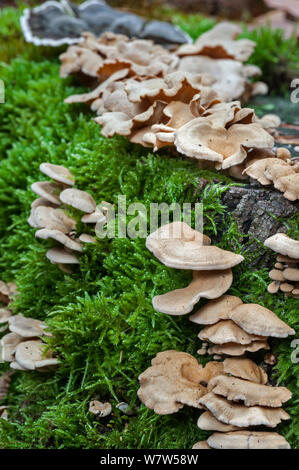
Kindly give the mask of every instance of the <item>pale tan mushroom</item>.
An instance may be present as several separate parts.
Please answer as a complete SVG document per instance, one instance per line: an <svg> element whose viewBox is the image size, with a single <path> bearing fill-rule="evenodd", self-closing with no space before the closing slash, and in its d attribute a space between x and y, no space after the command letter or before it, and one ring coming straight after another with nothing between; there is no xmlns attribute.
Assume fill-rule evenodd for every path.
<svg viewBox="0 0 299 470"><path fill-rule="evenodd" d="M200 441L196 443L195 443L192 448L194 450L211 449L211 448L207 443L207 441Z"/></svg>
<svg viewBox="0 0 299 470"><path fill-rule="evenodd" d="M76 221L67 215L63 210L46 206L39 206L33 210L32 215L35 228L43 228L51 230L58 230L63 233L68 233L74 230L76 226Z"/></svg>
<svg viewBox="0 0 299 470"><path fill-rule="evenodd" d="M10 362L14 360L14 355L17 345L25 339L19 335L15 333L9 333L2 337L1 342L1 352L2 360L5 361Z"/></svg>
<svg viewBox="0 0 299 470"><path fill-rule="evenodd" d="M235 426L227 424L225 424L217 420L213 414L209 411L205 411L205 412L201 414L197 422L197 426L202 430L207 431L213 431L226 432L238 430L239 428Z"/></svg>
<svg viewBox="0 0 299 470"><path fill-rule="evenodd" d="M60 193L60 198L62 202L74 208L82 211L86 213L93 213L96 209L96 203L91 195L88 193L75 188L68 188Z"/></svg>
<svg viewBox="0 0 299 470"><path fill-rule="evenodd" d="M269 272L269 277L274 281L276 281L283 282L285 279L282 271L281 270L273 269Z"/></svg>
<svg viewBox="0 0 299 470"><path fill-rule="evenodd" d="M235 40L237 36L241 33L241 28L235 24L227 22L222 22L217 24L210 30L200 35L194 44L189 44L183 45L178 49L177 53L179 56L192 55L202 55L211 57L215 59L219 58L226 59L234 59L240 61L247 61L254 49L256 43L250 40L246 39Z"/></svg>
<svg viewBox="0 0 299 470"><path fill-rule="evenodd" d="M246 345L250 344L254 341L258 341L266 339L263 336L259 335L248 334L231 320L222 320L217 323L213 325L209 325L204 328L200 332L198 336L201 340L208 341L215 344L219 344L223 345L227 343L236 343L242 345Z"/></svg>
<svg viewBox="0 0 299 470"><path fill-rule="evenodd" d="M84 243L96 243L96 238L91 236L91 235L83 233L79 236L79 240Z"/></svg>
<svg viewBox="0 0 299 470"><path fill-rule="evenodd" d="M299 199L299 173L295 173L289 175L278 178L274 183L274 187L280 191L284 193L284 197L291 201L295 201Z"/></svg>
<svg viewBox="0 0 299 470"><path fill-rule="evenodd" d="M216 162L216 168L226 169L243 162L247 156L247 149L254 147L261 148L271 148L274 143L272 136L265 131L260 125L255 123L247 124L233 124L227 129L223 127L213 127L208 116L194 119L183 126L175 132L175 145L177 150L188 157L198 159L208 160Z"/></svg>
<svg viewBox="0 0 299 470"><path fill-rule="evenodd" d="M46 254L47 258L52 262L50 263L59 264L79 264L79 260L78 259L74 254L67 251L64 248L56 247L48 250Z"/></svg>
<svg viewBox="0 0 299 470"><path fill-rule="evenodd" d="M61 186L54 182L44 181L40 181L42 182L36 182L31 185L31 187L32 191L41 197L56 205L60 205L61 203L59 199L59 195L61 190Z"/></svg>
<svg viewBox="0 0 299 470"><path fill-rule="evenodd" d="M172 315L182 315L191 312L195 304L202 298L214 299L220 296L230 288L233 278L231 269L220 271L200 271L194 272L192 281L187 287L169 292L163 295L155 296L152 301L154 309L160 312Z"/></svg>
<svg viewBox="0 0 299 470"><path fill-rule="evenodd" d="M73 186L75 182L75 178L73 175L66 167L49 163L44 163L40 164L40 171L51 178L55 181L69 186Z"/></svg>
<svg viewBox="0 0 299 470"><path fill-rule="evenodd" d="M27 370L41 369L50 367L58 365L58 360L53 357L53 353L49 350L45 351L45 344L43 344L41 340L27 340L29 341L24 341L18 344L15 351L15 360L19 365Z"/></svg>
<svg viewBox="0 0 299 470"><path fill-rule="evenodd" d="M282 172L284 168L289 168L287 163L277 158L273 158L262 158L252 162L244 171L247 175L256 180L263 185L271 185L272 180L265 176L267 175L270 176L270 168L273 166L280 168Z"/></svg>
<svg viewBox="0 0 299 470"><path fill-rule="evenodd" d="M16 315L12 316L8 319L10 331L15 333L19 335L24 338L29 338L37 336L53 336L48 332L46 331L47 325L40 321L29 317L25 317L21 314Z"/></svg>
<svg viewBox="0 0 299 470"><path fill-rule="evenodd" d="M222 354L232 356L242 356L246 352L256 352L262 349L270 349L266 340L261 341L254 341L247 345L241 345L237 343L227 343L220 345L213 345L208 351L209 354L215 354L220 355Z"/></svg>
<svg viewBox="0 0 299 470"><path fill-rule="evenodd" d="M215 395L220 395L231 401L243 402L245 406L250 407L256 405L276 408L281 407L283 403L287 401L292 397L292 393L285 387L272 387L247 381L239 378L226 376L222 375L222 376L215 377L208 383L208 391L212 391Z"/></svg>
<svg viewBox="0 0 299 470"><path fill-rule="evenodd" d="M97 207L94 212L82 216L81 221L84 223L90 223L94 224L99 223L104 223L106 220L106 218L102 211Z"/></svg>
<svg viewBox="0 0 299 470"><path fill-rule="evenodd" d="M284 279L291 281L299 282L299 269L295 268L289 268L289 267L283 270L283 275Z"/></svg>
<svg viewBox="0 0 299 470"><path fill-rule="evenodd" d="M280 284L280 290L285 293L290 293L294 290L294 286L292 284L284 282Z"/></svg>
<svg viewBox="0 0 299 470"><path fill-rule="evenodd" d="M275 432L261 432L247 431L240 431L224 433L215 433L207 439L209 447L216 449L290 449L290 446L284 437Z"/></svg>
<svg viewBox="0 0 299 470"><path fill-rule="evenodd" d="M247 333L262 336L271 336L283 338L295 334L295 331L284 322L274 313L270 310L263 307L257 304L244 304L236 307L228 313L228 317L232 320Z"/></svg>
<svg viewBox="0 0 299 470"><path fill-rule="evenodd" d="M243 427L263 425L270 427L274 427L282 421L289 419L289 415L281 408L272 408L257 406L247 407L230 401L211 392L209 392L201 397L199 400L199 404L203 406L208 410L220 421L226 424L230 424L239 427Z"/></svg>
<svg viewBox="0 0 299 470"><path fill-rule="evenodd" d="M112 407L110 403L108 402L106 402L104 403L97 400L94 400L89 403L89 412L99 417L105 417L109 415L112 411Z"/></svg>
<svg viewBox="0 0 299 470"><path fill-rule="evenodd" d="M279 281L274 281L272 282L268 285L267 290L269 293L274 294L278 292L279 291L280 283Z"/></svg>
<svg viewBox="0 0 299 470"><path fill-rule="evenodd" d="M38 230L35 234L36 238L47 239L52 239L57 241L63 245L67 248L75 251L82 252L83 249L82 244L77 241L73 240L69 237L63 233L58 230L50 230L45 228Z"/></svg>
<svg viewBox="0 0 299 470"><path fill-rule="evenodd" d="M184 235L179 238L169 238L169 227L167 225L149 235L146 240L146 247L164 264L169 267L180 269L205 270L221 270L230 268L238 264L244 259L243 256L226 251L214 246L206 246L202 244L202 235L198 232L197 239L193 233L188 237ZM163 238L163 231L165 231L165 238Z"/></svg>
<svg viewBox="0 0 299 470"><path fill-rule="evenodd" d="M222 296L209 302L208 302L188 319L194 323L206 325L214 324L221 320L225 320L228 319L228 313L233 309L239 305L243 303L241 299L235 296L227 295Z"/></svg>
<svg viewBox="0 0 299 470"><path fill-rule="evenodd" d="M226 358L223 363L224 372L233 376L241 378L255 383L262 384L266 384L268 380L267 373L260 367L255 364L252 360L244 358Z"/></svg>
<svg viewBox="0 0 299 470"><path fill-rule="evenodd" d="M0 324L4 324L8 322L8 319L12 316L12 312L8 309L4 308L0 308Z"/></svg>
<svg viewBox="0 0 299 470"><path fill-rule="evenodd" d="M156 357L152 360L152 366L139 376L140 387L138 391L138 397L148 408L152 409L158 414L168 414L173 413L184 407L184 404L198 408L200 407L198 403L200 397L206 392L206 388L200 384L202 366L199 365L196 359L187 353L170 350L158 353Z"/></svg>

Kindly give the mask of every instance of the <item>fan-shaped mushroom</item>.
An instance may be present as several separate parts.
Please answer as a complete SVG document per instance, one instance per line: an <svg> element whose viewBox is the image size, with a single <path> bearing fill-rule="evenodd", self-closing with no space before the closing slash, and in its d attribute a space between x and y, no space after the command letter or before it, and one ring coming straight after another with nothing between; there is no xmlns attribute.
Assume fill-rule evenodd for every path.
<svg viewBox="0 0 299 470"><path fill-rule="evenodd" d="M264 245L274 251L282 255L284 255L294 259L299 259L299 241L293 239L289 237L283 233L277 233L265 240Z"/></svg>
<svg viewBox="0 0 299 470"><path fill-rule="evenodd" d="M208 438L207 442L210 447L216 449L290 449L290 446L284 437L275 432L261 432L247 431L239 431L223 433L219 433L217 432Z"/></svg>
<svg viewBox="0 0 299 470"><path fill-rule="evenodd" d="M40 166L40 171L51 178L55 181L69 186L73 186L75 181L75 179L71 172L65 167L60 165L56 165L48 163L42 163Z"/></svg>
<svg viewBox="0 0 299 470"><path fill-rule="evenodd" d="M225 320L228 319L228 313L234 308L239 305L243 303L241 299L235 296L227 295L222 296L209 302L208 302L189 318L192 322L199 324L207 325L214 324L221 320Z"/></svg>
<svg viewBox="0 0 299 470"><path fill-rule="evenodd" d="M226 432L238 430L239 428L236 426L225 424L217 420L213 414L209 411L205 411L205 412L201 414L197 422L197 426L202 430L209 431L213 431Z"/></svg>
<svg viewBox="0 0 299 470"><path fill-rule="evenodd" d="M200 332L198 336L201 340L208 341L215 344L237 343L242 345L246 345L250 344L254 341L258 341L266 339L262 336L259 336L251 334L248 334L234 322L230 320L222 320L217 323L213 325L209 325L204 328Z"/></svg>
<svg viewBox="0 0 299 470"><path fill-rule="evenodd" d="M244 358L226 358L223 363L224 371L225 373L256 383L262 384L266 384L268 380L267 373L260 367L255 364L252 360Z"/></svg>

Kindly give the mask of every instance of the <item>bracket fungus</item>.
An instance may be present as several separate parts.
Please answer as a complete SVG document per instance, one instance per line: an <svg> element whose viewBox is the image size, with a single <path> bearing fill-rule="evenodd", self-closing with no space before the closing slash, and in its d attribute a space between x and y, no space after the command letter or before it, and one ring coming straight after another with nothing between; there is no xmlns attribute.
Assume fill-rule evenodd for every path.
<svg viewBox="0 0 299 470"><path fill-rule="evenodd" d="M205 412L201 414L197 422L197 426L202 430L207 431L214 431L225 432L234 431L240 429L236 426L235 426L228 424L223 423L217 420L213 414L209 411L205 411Z"/></svg>
<svg viewBox="0 0 299 470"><path fill-rule="evenodd" d="M278 253L277 262L274 269L269 272L269 276L272 281L268 286L268 292L274 294L280 290L289 296L297 298L299 291L299 242L282 233L278 233L270 237L264 242L265 246Z"/></svg>
<svg viewBox="0 0 299 470"><path fill-rule="evenodd" d="M223 362L223 366L224 372L231 375L254 383L261 384L265 385L267 383L268 379L267 373L260 367L251 360L246 358L226 358Z"/></svg>
<svg viewBox="0 0 299 470"><path fill-rule="evenodd" d="M69 170L65 167L64 166L47 163L42 163L40 166L40 171L55 181L59 183L62 183L68 186L73 186L75 182L75 178Z"/></svg>
<svg viewBox="0 0 299 470"><path fill-rule="evenodd" d="M275 432L258 432L241 430L243 431L239 431L224 433L219 433L217 432L213 434L207 439L207 443L210 448L217 449L290 449L290 446L284 437Z"/></svg>
<svg viewBox="0 0 299 470"><path fill-rule="evenodd" d="M228 314L230 310L243 303L241 299L235 296L228 295L224 295L220 297L207 303L189 318L192 322L199 324L206 325L211 325L216 323L221 320L225 320L228 319Z"/></svg>
<svg viewBox="0 0 299 470"><path fill-rule="evenodd" d="M60 193L60 200L64 203L74 208L86 213L93 213L96 209L96 203L91 195L84 191L74 188L67 188Z"/></svg>
<svg viewBox="0 0 299 470"><path fill-rule="evenodd" d="M30 370L46 371L57 365L58 361L54 356L51 350L44 351L46 345L40 338L53 335L47 331L46 324L38 320L19 314L9 317L8 324L10 332L1 338L2 355L2 360L10 363L12 369L25 371Z"/></svg>

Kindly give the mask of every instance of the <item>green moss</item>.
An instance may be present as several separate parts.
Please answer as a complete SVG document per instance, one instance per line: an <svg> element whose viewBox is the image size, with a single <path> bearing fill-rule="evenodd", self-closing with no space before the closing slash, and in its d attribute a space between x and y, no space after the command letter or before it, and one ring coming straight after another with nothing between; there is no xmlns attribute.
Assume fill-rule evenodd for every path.
<svg viewBox="0 0 299 470"><path fill-rule="evenodd" d="M6 83L6 103L0 105L0 258L1 278L7 281L16 279L20 294L14 302L15 312L46 320L56 337L48 340L62 361L57 371L49 374L17 373L13 376L11 391L3 403L10 407L10 421L0 421L0 448L188 448L207 435L195 426L199 412L187 407L173 415L161 417L141 405L137 397L138 375L149 366L153 356L163 349L178 349L195 355L200 343L197 338L199 328L188 322L188 317L172 317L154 312L150 301L154 295L187 285L191 273L171 269L162 265L146 250L144 239L120 239L99 241L96 245L85 247L81 264L72 275L65 275L46 260L45 253L51 242L37 241L27 222L31 202L35 197L30 188L30 183L45 178L39 171L39 164L44 161L66 165L76 176L76 187L90 192L98 202L104 200L116 203L118 194L125 194L128 202L142 202L148 207L151 202L203 202L206 231L223 248L230 249L234 246L245 255L245 261L234 269L234 283L229 292L241 296L245 302L257 302L272 309L298 331L297 301L279 295L271 296L266 290L268 275L265 269L252 270L250 264L254 256L247 250L248 245L241 245L236 225L221 202L221 195L233 182L217 173L199 170L192 161L175 158L162 151L154 155L146 149L130 144L126 139L118 137L109 140L101 137L99 128L92 120L93 115L83 106L67 106L62 99L78 90L71 81L59 79L57 60L34 61L20 58L1 65L0 76ZM296 384L299 366L291 363L290 340L273 340L273 345L280 354L275 376L292 390L294 396L287 408L293 420L279 428L293 446L297 446L298 426L296 420L298 393ZM88 401L95 397L112 402L114 412L109 418L98 422L88 412ZM129 418L114 407L118 401L127 401L137 414ZM298 217L287 222L291 235L298 235ZM205 189L201 189L200 178L206 178L209 182Z"/></svg>

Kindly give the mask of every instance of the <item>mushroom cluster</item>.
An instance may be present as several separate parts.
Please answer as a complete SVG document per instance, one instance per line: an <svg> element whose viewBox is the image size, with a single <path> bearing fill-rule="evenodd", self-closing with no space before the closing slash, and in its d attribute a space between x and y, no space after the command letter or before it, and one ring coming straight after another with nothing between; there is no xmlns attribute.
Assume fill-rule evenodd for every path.
<svg viewBox="0 0 299 470"><path fill-rule="evenodd" d="M273 158L275 155L271 155L267 158L253 159L246 167L243 172L243 173L257 181L262 185L268 186L273 185L275 189L276 189L283 193L284 197L291 201L295 201L299 199L299 165L296 159L292 160L290 152L284 148L278 148L276 154L277 158Z"/></svg>
<svg viewBox="0 0 299 470"><path fill-rule="evenodd" d="M102 134L108 138L116 134L127 136L130 141L157 150L165 146L172 146L183 155L195 159L212 168L229 172L233 176L243 179L248 177L244 171L253 157L252 150L263 149L258 158L263 158L264 154L274 146L274 140L267 130L279 125L278 117L271 115L258 119L251 108L242 108L240 102L232 100L241 96L246 88L243 82L240 86L229 78L228 68L231 61L252 75L256 67L250 65L243 66L240 60L244 60L253 51L254 43L247 40L233 40L239 30L237 26L226 23L222 23L200 37L199 44L182 46L175 54L145 40L129 40L124 36L107 33L98 39L89 34L85 34L85 40L78 46L71 46L61 57L61 76L81 72L95 78L98 84L91 92L67 97L65 103L87 103L99 116L94 120L102 126ZM221 62L226 75L226 87L231 93L224 92L225 86L218 68L208 67L205 62ZM203 63L202 67L192 68L196 60ZM228 39L219 43L222 33Z"/></svg>
<svg viewBox="0 0 299 470"><path fill-rule="evenodd" d="M47 330L47 326L41 321L23 316L21 313L17 315L11 316L7 319L9 331L9 333L3 336L1 340L1 345L2 361L9 362L12 369L24 371L35 370L43 372L48 370L57 365L58 361L54 356L52 350L45 349L46 345L41 338L52 336Z"/></svg>
<svg viewBox="0 0 299 470"><path fill-rule="evenodd" d="M272 281L268 286L268 293L275 294L280 290L288 296L299 298L299 241L293 239L282 233L278 233L265 240L264 245L277 253L278 253L274 267L269 273L269 276Z"/></svg>
<svg viewBox="0 0 299 470"><path fill-rule="evenodd" d="M241 356L246 352L255 352L261 349L269 349L267 341L268 337L274 337L283 338L296 333L272 311L258 304L244 304L241 299L235 296L227 295L223 295L217 299L209 301L194 314L189 319L196 324L205 325L198 336L202 341L207 342L211 344L208 353L212 354L234 356Z"/></svg>
<svg viewBox="0 0 299 470"><path fill-rule="evenodd" d="M289 415L282 409L282 405L291 398L291 392L284 387L274 387L266 385L268 381L268 377L265 371L249 359L239 358L229 358L221 362L208 362L205 367L201 366L194 357L184 352L171 350L158 353L152 361L152 365L139 376L140 387L138 391L138 397L148 408L152 409L158 414L163 415L177 412L185 405L207 410L200 416L197 424L200 429L207 431L217 431L206 441L195 444L194 448L289 448L287 441L276 433L248 431L243 429L261 425L269 427L274 427L283 420L289 419Z"/></svg>
<svg viewBox="0 0 299 470"><path fill-rule="evenodd" d="M47 258L65 272L70 273L69 265L79 264L79 259L77 255L82 252L83 248L82 243L95 243L95 238L87 234L81 234L77 239L76 225L76 221L65 212L70 206L84 213L80 220L84 223L89 223L93 224L106 222L106 218L97 206L95 201L92 196L88 193L72 187L75 181L74 177L68 169L62 166L47 163L43 163L39 166L41 171L54 181L46 181L36 182L32 184L31 189L40 197L32 203L30 216L27 221L31 226L38 229L35 234L36 238L45 239L52 239L60 243L62 246L49 249L46 254Z"/></svg>
<svg viewBox="0 0 299 470"><path fill-rule="evenodd" d="M214 299L219 297L229 289L232 283L233 277L231 268L239 263L243 260L243 256L210 245L211 241L209 237L193 229L184 222L174 222L163 226L148 236L146 240L146 246L154 255L158 259L166 266L178 269L192 270L193 274L193 279L187 287L169 292L163 295L159 295L154 297L152 302L154 309L160 312L172 315L183 315L191 312L194 306L201 298Z"/></svg>

